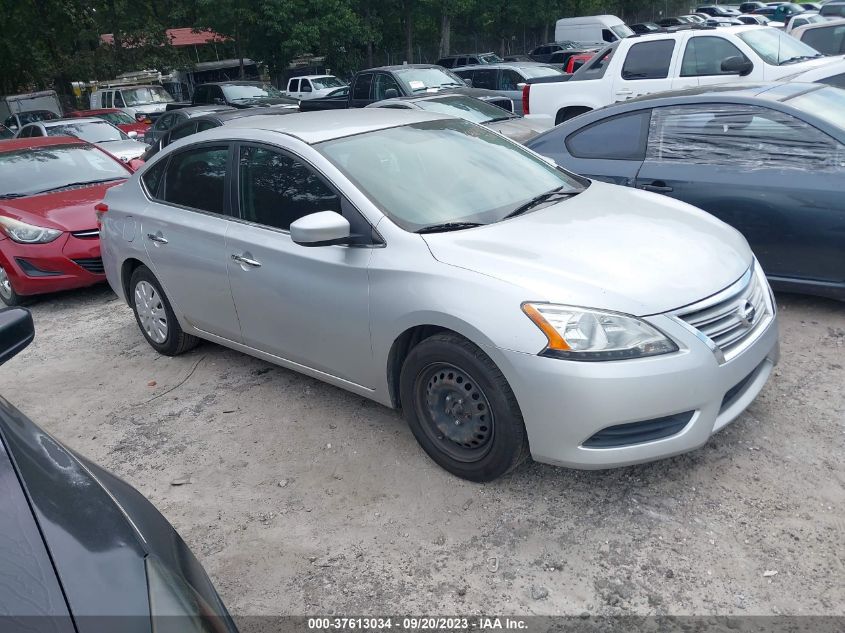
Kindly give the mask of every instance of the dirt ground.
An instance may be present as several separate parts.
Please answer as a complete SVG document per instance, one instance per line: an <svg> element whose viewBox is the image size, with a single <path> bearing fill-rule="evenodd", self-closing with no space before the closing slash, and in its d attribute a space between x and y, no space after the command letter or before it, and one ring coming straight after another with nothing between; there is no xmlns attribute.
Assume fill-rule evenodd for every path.
<svg viewBox="0 0 845 633"><path fill-rule="evenodd" d="M60 440L128 480L158 506L200 558L233 614L584 614L845 614L845 304L814 298L779 295L782 362L761 395L743 416L694 453L652 464L600 472L579 472L531 463L493 484L477 485L454 478L434 465L418 446L404 422L391 410L314 380L209 343L177 359L158 356L144 341L129 309L103 287L41 299L32 307L37 329L36 343L0 370L0 393Z"/></svg>

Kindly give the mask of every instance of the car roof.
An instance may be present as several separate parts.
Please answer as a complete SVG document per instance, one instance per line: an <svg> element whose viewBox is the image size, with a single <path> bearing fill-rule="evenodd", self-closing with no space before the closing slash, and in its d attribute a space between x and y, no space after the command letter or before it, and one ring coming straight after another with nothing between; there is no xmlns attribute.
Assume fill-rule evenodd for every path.
<svg viewBox="0 0 845 633"><path fill-rule="evenodd" d="M825 84L796 82L762 82L753 84L739 83L703 86L681 90L653 93L626 100L624 104L651 102L660 102L664 106L668 102L686 103L703 102L717 98L729 97L732 99L753 101L761 99L783 102L798 95L824 88Z"/></svg>
<svg viewBox="0 0 845 633"><path fill-rule="evenodd" d="M68 145L90 145L90 144L76 137L64 136L57 136L55 137L40 137L20 138L4 140L0 140L0 153L10 152L22 149Z"/></svg>
<svg viewBox="0 0 845 633"><path fill-rule="evenodd" d="M362 108L349 110L336 110L294 113L282 118L275 116L259 116L244 118L233 122L226 127L236 128L255 129L279 132L296 137L308 144L312 144L343 137L417 123L451 118L415 109Z"/></svg>
<svg viewBox="0 0 845 633"><path fill-rule="evenodd" d="M389 65L370 68L358 72L361 73L377 71L395 71L412 68L434 68L440 70L447 70L436 64L403 64L399 65Z"/></svg>
<svg viewBox="0 0 845 633"><path fill-rule="evenodd" d="M475 64L462 66L451 70L484 69L513 68L531 68L542 67L553 68L547 63L532 61L516 61L512 62L504 61L502 62L496 62L488 64Z"/></svg>

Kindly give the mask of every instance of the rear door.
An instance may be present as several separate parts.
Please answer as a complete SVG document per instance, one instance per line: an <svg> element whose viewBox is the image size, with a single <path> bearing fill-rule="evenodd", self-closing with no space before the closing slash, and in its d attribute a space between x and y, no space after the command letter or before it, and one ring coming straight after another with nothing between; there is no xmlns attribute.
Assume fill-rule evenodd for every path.
<svg viewBox="0 0 845 633"><path fill-rule="evenodd" d="M235 341L241 341L240 329L229 286L225 234L230 222L227 173L230 157L230 144L220 141L189 146L180 150L145 173L143 181L151 200L144 213L141 230L147 252L157 278L161 282L168 297L182 316L198 329Z"/></svg>
<svg viewBox="0 0 845 633"><path fill-rule="evenodd" d="M676 39L653 39L635 43L628 49L620 71L613 79L613 101L622 101L642 95L669 89L671 85L670 75L676 55Z"/></svg>
<svg viewBox="0 0 845 633"><path fill-rule="evenodd" d="M646 157L637 177L637 187L663 193L703 209L738 229L747 239L767 274L773 277L832 282L845 282L845 198L842 194L842 183L845 179L845 147L817 129L785 113L761 107L737 104L701 104L654 109Z"/></svg>

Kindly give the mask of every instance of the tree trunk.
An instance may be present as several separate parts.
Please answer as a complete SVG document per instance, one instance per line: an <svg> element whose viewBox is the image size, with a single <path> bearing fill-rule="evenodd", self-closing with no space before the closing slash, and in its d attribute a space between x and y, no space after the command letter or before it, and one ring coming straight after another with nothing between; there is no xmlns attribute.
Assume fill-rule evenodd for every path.
<svg viewBox="0 0 845 633"><path fill-rule="evenodd" d="M413 0L405 0L404 5L405 10L406 42L406 61L413 64Z"/></svg>
<svg viewBox="0 0 845 633"><path fill-rule="evenodd" d="M367 62L367 68L371 68L374 67L373 58L374 53L373 48L371 17L371 9L370 4L368 1L365 6L365 24L367 32L367 42L366 46Z"/></svg>
<svg viewBox="0 0 845 633"><path fill-rule="evenodd" d="M441 34L439 50L439 56L444 57L450 54L451 19L444 5L444 9L441 18Z"/></svg>
<svg viewBox="0 0 845 633"><path fill-rule="evenodd" d="M244 61L240 32L240 21L241 17L240 6L240 1L238 1L235 8L235 41L236 51L239 61L239 78L243 80L245 78Z"/></svg>

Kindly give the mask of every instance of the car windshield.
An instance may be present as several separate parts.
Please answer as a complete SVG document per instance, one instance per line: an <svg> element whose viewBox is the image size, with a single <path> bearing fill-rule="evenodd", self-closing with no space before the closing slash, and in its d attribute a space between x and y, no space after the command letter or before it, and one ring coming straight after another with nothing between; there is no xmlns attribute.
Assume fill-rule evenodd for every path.
<svg viewBox="0 0 845 633"><path fill-rule="evenodd" d="M95 147L83 145L63 145L23 149L0 154L0 196L29 195L42 191L59 188L72 183L92 182L127 178L130 174L122 165Z"/></svg>
<svg viewBox="0 0 845 633"><path fill-rule="evenodd" d="M558 69L546 66L538 66L534 67L524 66L520 68L520 72L527 78L532 78L549 76L562 74L562 72Z"/></svg>
<svg viewBox="0 0 845 633"><path fill-rule="evenodd" d="M613 32L620 38L624 38L634 34L634 32L626 25L617 25L610 27Z"/></svg>
<svg viewBox="0 0 845 633"><path fill-rule="evenodd" d="M409 92L419 92L429 89L435 89L443 87L467 86L462 80L452 73L442 68L427 67L421 68L410 68L398 70L393 73Z"/></svg>
<svg viewBox="0 0 845 633"><path fill-rule="evenodd" d="M226 97L230 101L250 101L268 99L286 98L284 94L276 88L270 84L233 84L221 86Z"/></svg>
<svg viewBox="0 0 845 633"><path fill-rule="evenodd" d="M500 221L522 205L540 195L558 189L562 192L576 193L583 188L578 181L517 144L487 129L462 120L450 119L425 122L370 132L318 143L316 148L355 183L384 213L405 230L414 231L434 225L453 223L492 223Z"/></svg>
<svg viewBox="0 0 845 633"><path fill-rule="evenodd" d="M311 83L315 89L337 88L345 85L343 81L336 77L331 76L327 77L312 78Z"/></svg>
<svg viewBox="0 0 845 633"><path fill-rule="evenodd" d="M478 55L479 63L486 64L499 63L503 61L499 56L493 53L486 53Z"/></svg>
<svg viewBox="0 0 845 633"><path fill-rule="evenodd" d="M741 32L736 35L749 46L767 63L773 65L784 65L822 56L818 51L780 30L772 28L760 28Z"/></svg>
<svg viewBox="0 0 845 633"><path fill-rule="evenodd" d="M498 120L516 118L513 114L499 107L469 96L451 96L420 100L416 102L417 106L426 111L449 115L476 123L485 123Z"/></svg>
<svg viewBox="0 0 845 633"><path fill-rule="evenodd" d="M164 89L158 86L146 86L128 89L122 89L120 92L127 106L135 106L148 104L172 102L175 100Z"/></svg>
<svg viewBox="0 0 845 633"><path fill-rule="evenodd" d="M845 90L834 87L826 87L804 93L787 100L790 105L819 118L845 131Z"/></svg>
<svg viewBox="0 0 845 633"><path fill-rule="evenodd" d="M104 120L114 125L125 125L138 123L130 116L122 111L115 112L112 112L97 114L95 116Z"/></svg>
<svg viewBox="0 0 845 633"><path fill-rule="evenodd" d="M80 123L70 122L47 127L47 132L49 136L71 136L76 137L91 143L101 143L124 140L129 140L128 136L120 130L109 123L101 120L102 121L78 122Z"/></svg>

